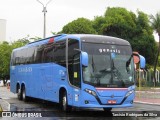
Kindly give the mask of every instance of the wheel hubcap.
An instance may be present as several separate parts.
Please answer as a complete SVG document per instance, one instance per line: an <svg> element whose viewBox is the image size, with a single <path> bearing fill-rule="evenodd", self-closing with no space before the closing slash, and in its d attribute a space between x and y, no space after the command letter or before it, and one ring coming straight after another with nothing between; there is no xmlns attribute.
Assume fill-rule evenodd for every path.
<svg viewBox="0 0 160 120"><path fill-rule="evenodd" d="M23 91L23 99L25 99L25 91Z"/></svg>
<svg viewBox="0 0 160 120"><path fill-rule="evenodd" d="M20 95L20 89L18 89L18 98Z"/></svg>
<svg viewBox="0 0 160 120"><path fill-rule="evenodd" d="M62 103L63 101L62 105L63 103L63 108L65 111L66 107L66 95L65 97L64 95Z"/></svg>

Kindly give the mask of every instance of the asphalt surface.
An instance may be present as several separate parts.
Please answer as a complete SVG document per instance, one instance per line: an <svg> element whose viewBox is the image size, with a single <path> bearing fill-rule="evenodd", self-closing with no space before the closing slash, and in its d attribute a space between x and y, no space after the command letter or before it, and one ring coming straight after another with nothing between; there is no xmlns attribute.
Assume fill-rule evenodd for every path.
<svg viewBox="0 0 160 120"><path fill-rule="evenodd" d="M134 103L134 107L130 108L117 108L112 110L112 112L103 112L103 110L101 109L97 109L89 110L91 109L86 109L80 110L82 109L77 109L71 113L64 113L59 110L59 105L53 103L35 99L32 99L28 102L19 101L17 98L16 94L11 93L6 87L0 87L0 99L0 103L3 108L3 111L10 111L14 112L18 111L22 112L27 112L26 114L29 112L38 112L42 113L43 118L38 117L38 118L31 118L26 117L20 118L15 117L10 118L6 117L0 118L0 119L4 120L6 119L7 120L12 119L10 120L25 119L31 119L35 120L36 119L40 120L43 119L48 120L52 120L63 119L63 120L67 119L71 120L80 119L92 119L97 120L106 119L106 118L110 120L160 120L160 116L158 117L155 115L158 114L160 115L160 106L155 104L146 104L137 103L139 102ZM131 116L127 116L128 113ZM143 115L143 117L140 117L140 115ZM144 116L147 115L149 116ZM50 117L45 117L48 116ZM110 116L109 118L107 117Z"/></svg>

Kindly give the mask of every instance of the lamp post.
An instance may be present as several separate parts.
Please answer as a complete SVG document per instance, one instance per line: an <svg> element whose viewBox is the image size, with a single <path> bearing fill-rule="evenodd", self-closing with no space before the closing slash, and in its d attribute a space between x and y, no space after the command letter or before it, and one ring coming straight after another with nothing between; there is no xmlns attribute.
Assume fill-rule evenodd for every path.
<svg viewBox="0 0 160 120"><path fill-rule="evenodd" d="M47 9L46 9L48 4L53 0L50 0L44 5L41 1L37 0L41 5L42 3L43 9L43 11L42 11L44 14L44 27L43 38L47 37L46 36L46 17Z"/></svg>

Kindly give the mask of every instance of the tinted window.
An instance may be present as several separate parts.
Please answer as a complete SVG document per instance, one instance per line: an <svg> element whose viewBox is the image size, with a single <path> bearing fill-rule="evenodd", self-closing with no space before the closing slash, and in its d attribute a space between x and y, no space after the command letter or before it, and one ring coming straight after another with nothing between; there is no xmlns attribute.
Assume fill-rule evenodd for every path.
<svg viewBox="0 0 160 120"><path fill-rule="evenodd" d="M81 81L80 76L80 52L74 49L79 49L79 41L75 40L69 40L68 43L68 65L69 79L70 83L75 86L79 87L81 86L81 82L79 81Z"/></svg>
<svg viewBox="0 0 160 120"><path fill-rule="evenodd" d="M13 52L11 56L11 65L17 65L26 64L30 64L34 63L35 48L33 47L29 48L26 48Z"/></svg>
<svg viewBox="0 0 160 120"><path fill-rule="evenodd" d="M44 54L43 52L44 55L43 62L49 63L50 62L54 62L53 58L53 54L54 46L53 44L48 46L44 49Z"/></svg>
<svg viewBox="0 0 160 120"><path fill-rule="evenodd" d="M25 50L27 50L27 58L26 56L25 60L27 64L31 64L34 63L34 57L35 49L36 48L32 47Z"/></svg>
<svg viewBox="0 0 160 120"><path fill-rule="evenodd" d="M45 45L43 45L35 47L35 54L34 57L35 55L34 62L37 63L41 63L42 61L42 57Z"/></svg>
<svg viewBox="0 0 160 120"><path fill-rule="evenodd" d="M11 57L11 63L9 64L14 65L15 65L15 52L12 52Z"/></svg>
<svg viewBox="0 0 160 120"><path fill-rule="evenodd" d="M55 43L54 46L53 53L54 51L53 56L53 62L54 62L65 67L66 67L65 53L66 45L66 40L62 41L60 41Z"/></svg>
<svg viewBox="0 0 160 120"><path fill-rule="evenodd" d="M15 56L14 57L15 61L13 60L15 65L26 64L26 63L27 49L22 49L20 50L15 52L14 54Z"/></svg>
<svg viewBox="0 0 160 120"><path fill-rule="evenodd" d="M38 46L34 46L29 48L25 48L14 52L13 53L11 57L12 57L11 64L16 65L24 64L43 63L53 62L55 63L63 66L66 67L65 53L66 45L66 40L62 40L64 41L59 41L55 43L49 44Z"/></svg>

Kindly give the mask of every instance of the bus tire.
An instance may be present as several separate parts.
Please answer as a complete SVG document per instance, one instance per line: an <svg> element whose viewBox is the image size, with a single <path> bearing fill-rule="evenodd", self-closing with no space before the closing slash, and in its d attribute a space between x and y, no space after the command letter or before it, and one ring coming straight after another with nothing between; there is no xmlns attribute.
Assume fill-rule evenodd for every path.
<svg viewBox="0 0 160 120"><path fill-rule="evenodd" d="M68 106L67 93L65 90L62 94L62 95L60 103L61 107L61 110L65 112L70 112L72 108L71 106Z"/></svg>
<svg viewBox="0 0 160 120"><path fill-rule="evenodd" d="M109 112L113 109L111 108L103 108L104 111Z"/></svg>
<svg viewBox="0 0 160 120"><path fill-rule="evenodd" d="M28 101L28 97L26 95L26 90L24 85L22 88L22 98L24 102L27 102Z"/></svg>
<svg viewBox="0 0 160 120"><path fill-rule="evenodd" d="M18 100L22 100L22 92L19 86L17 89L17 96Z"/></svg>

